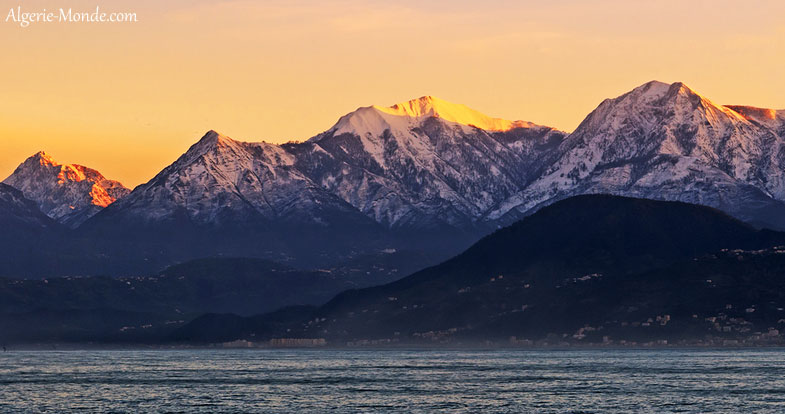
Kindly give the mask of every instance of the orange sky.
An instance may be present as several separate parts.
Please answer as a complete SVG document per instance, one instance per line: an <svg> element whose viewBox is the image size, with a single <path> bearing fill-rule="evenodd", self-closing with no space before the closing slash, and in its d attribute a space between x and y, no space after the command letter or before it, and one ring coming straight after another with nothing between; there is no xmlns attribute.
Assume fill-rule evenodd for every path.
<svg viewBox="0 0 785 414"><path fill-rule="evenodd" d="M688 1L427 1L351 1L147 0L125 1L16 1L0 0L0 180L25 158L42 149L59 161L85 164L132 187L147 180L182 153L208 129L215 129L238 140L280 142L305 139L330 127L342 115L360 106L392 104L428 94L467 105L492 116L530 121L571 131L603 99L616 96L648 80L681 81L717 103L785 108L785 1ZM34 23L25 29L5 20L10 8L22 5L24 11L66 8L89 10L97 5L104 11L136 11L138 23Z"/></svg>

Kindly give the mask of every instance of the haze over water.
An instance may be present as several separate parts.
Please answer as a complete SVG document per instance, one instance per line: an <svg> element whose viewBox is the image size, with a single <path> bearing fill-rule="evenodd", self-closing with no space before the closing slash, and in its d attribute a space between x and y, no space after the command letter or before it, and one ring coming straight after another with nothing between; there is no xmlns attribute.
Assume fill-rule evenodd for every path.
<svg viewBox="0 0 785 414"><path fill-rule="evenodd" d="M0 413L50 412L171 412L194 413L274 412L539 412L550 413L579 412L623 413L638 412L688 412L701 413L778 412L785 403L785 353L782 349L749 350L539 350L511 351L315 350L13 351L0 354Z"/></svg>

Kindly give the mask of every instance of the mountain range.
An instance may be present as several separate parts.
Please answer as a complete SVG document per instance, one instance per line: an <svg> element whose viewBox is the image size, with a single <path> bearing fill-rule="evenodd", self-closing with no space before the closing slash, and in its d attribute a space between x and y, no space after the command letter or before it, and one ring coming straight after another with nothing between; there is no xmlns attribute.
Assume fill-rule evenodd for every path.
<svg viewBox="0 0 785 414"><path fill-rule="evenodd" d="M152 179L131 191L87 167L59 164L41 152L24 162L4 183L16 188L48 217L73 230L66 233L92 257L89 264L55 270L63 273L88 272L97 260L102 271L123 274L158 271L168 265L195 258L220 255L259 257L311 268L366 254L404 247L427 251L436 258L450 257L496 229L515 222L556 201L576 195L598 193L687 202L715 207L756 226L785 230L785 111L715 104L680 83L668 84L652 81L614 99L604 100L571 134L531 123L493 118L466 107L428 96L387 107L367 106L341 117L332 128L304 142L279 145L241 142L211 131Z"/></svg>

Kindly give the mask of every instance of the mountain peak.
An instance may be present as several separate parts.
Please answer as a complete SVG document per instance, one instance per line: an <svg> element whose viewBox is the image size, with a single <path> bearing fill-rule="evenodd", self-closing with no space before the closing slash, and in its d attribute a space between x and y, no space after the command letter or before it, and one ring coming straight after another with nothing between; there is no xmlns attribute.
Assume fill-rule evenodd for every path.
<svg viewBox="0 0 785 414"><path fill-rule="evenodd" d="M388 107L373 106L373 108L386 114L414 118L440 118L452 122L471 126L490 131L504 131L528 125L528 123L521 121L511 121L499 118L490 117L465 105L452 103L433 96L427 95Z"/></svg>
<svg viewBox="0 0 785 414"><path fill-rule="evenodd" d="M232 147L239 145L240 143L216 131L211 129L204 134L184 155L186 158L197 157L209 151L221 148Z"/></svg>
<svg viewBox="0 0 785 414"><path fill-rule="evenodd" d="M671 83L669 91L671 95L676 95L691 96L695 96L703 100L709 101L682 82L676 82L672 84Z"/></svg>
<svg viewBox="0 0 785 414"><path fill-rule="evenodd" d="M656 80L652 80L645 83L633 89L634 92L638 90L643 91L667 91L667 89L671 87L672 84L667 83Z"/></svg>
<svg viewBox="0 0 785 414"><path fill-rule="evenodd" d="M3 183L11 186L22 192L25 197L35 202L44 214L61 223L70 226L76 226L100 209L105 207L131 192L119 182L107 179L99 171L77 164L60 164L42 150L25 159Z"/></svg>
<svg viewBox="0 0 785 414"><path fill-rule="evenodd" d="M208 152L229 148L235 148L243 144L230 138L212 129L205 133L196 143L192 145L184 155L187 164L191 163L194 159Z"/></svg>
<svg viewBox="0 0 785 414"><path fill-rule="evenodd" d="M531 122L521 121L513 121L490 117L480 112L461 104L455 104L433 96L428 95L386 107L374 105L360 108L342 117L338 121L328 132L337 135L348 133L363 136L379 136L386 130L395 131L406 134L409 129L418 125L426 119L437 118L449 122L488 131L506 131L517 128L528 128L537 126ZM310 139L318 142L325 134L320 134Z"/></svg>
<svg viewBox="0 0 785 414"><path fill-rule="evenodd" d="M45 165L56 166L61 165L50 156L43 151L40 151L28 158L28 160L41 165Z"/></svg>
<svg viewBox="0 0 785 414"><path fill-rule="evenodd" d="M751 117L772 116L768 114L762 114L758 111L732 108L717 104L693 90L682 82L666 83L653 80L615 98L606 100L585 119L572 135L577 136L592 136L600 140L610 131L617 131L623 142L629 141L631 135L648 135L652 130L665 128L669 131L677 130L680 126L694 123L702 128L712 126L705 134L714 138L703 143L720 142L722 131L733 129L736 122L748 122ZM687 143L682 133L670 149L678 152L682 149L695 147L695 142ZM665 133L664 129L654 136L662 138L679 134L671 132ZM635 128L634 134L625 128ZM622 152L630 150L628 145Z"/></svg>
<svg viewBox="0 0 785 414"><path fill-rule="evenodd" d="M654 80L641 85L615 98L606 100L597 109L605 109L601 113L605 116L607 111L620 111L629 116L639 117L641 112L648 112L652 108L663 108L667 107L675 110L685 116L691 111L698 108L703 111L723 112L734 118L743 119L740 115L729 109L713 102L695 91L682 82L675 82L670 84ZM593 111L587 119L592 118Z"/></svg>
<svg viewBox="0 0 785 414"><path fill-rule="evenodd" d="M721 112L730 117L740 120L758 118L762 115L768 115L757 111L748 111L755 112L755 116L750 115L746 115L740 111L736 111L732 108L714 103L713 101L698 93L682 82L677 82L669 84L656 81L652 81L633 90L630 94L635 95L636 90L640 95L638 97L639 100L646 103L660 101L659 104L665 103L672 105L685 107L694 106L694 107L701 106L703 111L712 111L716 113Z"/></svg>
<svg viewBox="0 0 785 414"><path fill-rule="evenodd" d="M389 107L382 107L374 106L379 110L396 115L415 117L426 117L430 116L439 117L439 112L449 112L451 107L460 106L466 108L462 105L457 105L435 97L427 95L404 102L395 104Z"/></svg>
<svg viewBox="0 0 785 414"><path fill-rule="evenodd" d="M655 80L653 80L635 88L627 94L621 96L631 95L640 97L647 101L652 101L661 99L667 97L671 97L679 95L686 96L701 96L682 82L675 82L671 84Z"/></svg>
<svg viewBox="0 0 785 414"><path fill-rule="evenodd" d="M230 138L212 129L205 133L205 135L197 142L212 143L219 143L227 141L232 141Z"/></svg>

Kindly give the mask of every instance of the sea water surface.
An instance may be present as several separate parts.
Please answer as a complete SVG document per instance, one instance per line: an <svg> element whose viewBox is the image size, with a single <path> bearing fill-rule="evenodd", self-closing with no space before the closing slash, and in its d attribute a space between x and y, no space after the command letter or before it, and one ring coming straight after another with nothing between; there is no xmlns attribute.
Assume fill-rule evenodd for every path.
<svg viewBox="0 0 785 414"><path fill-rule="evenodd" d="M157 350L11 351L0 354L0 413L52 412L113 412L234 413L247 412L298 413L347 412L438 412L629 413L662 412L726 413L785 412L785 350L523 350L519 351L411 350Z"/></svg>

